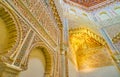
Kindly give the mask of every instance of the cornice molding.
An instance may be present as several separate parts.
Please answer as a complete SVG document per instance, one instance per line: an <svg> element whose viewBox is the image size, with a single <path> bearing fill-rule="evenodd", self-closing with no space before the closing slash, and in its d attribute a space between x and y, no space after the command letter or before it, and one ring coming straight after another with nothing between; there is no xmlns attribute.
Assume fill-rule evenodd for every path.
<svg viewBox="0 0 120 77"><path fill-rule="evenodd" d="M86 28L75 28L77 29L73 29L69 30L70 35L75 35L83 33L87 33L86 34L93 38L104 46L106 45L106 43L104 39L98 35Z"/></svg>

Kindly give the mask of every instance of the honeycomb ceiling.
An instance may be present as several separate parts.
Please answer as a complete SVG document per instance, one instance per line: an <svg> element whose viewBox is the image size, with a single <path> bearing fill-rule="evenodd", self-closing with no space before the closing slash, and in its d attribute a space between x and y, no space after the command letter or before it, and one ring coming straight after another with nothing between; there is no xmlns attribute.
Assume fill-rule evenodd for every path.
<svg viewBox="0 0 120 77"><path fill-rule="evenodd" d="M109 55L108 54L107 50L102 43L103 42L101 42L97 40L97 39L101 40L99 39L103 40L103 39L96 35L91 32L91 34L89 33L90 31L89 32L87 28L88 34L85 30L87 29L84 28L82 29L78 29L78 31L74 30L70 31L70 39L69 39L71 51L73 55L72 56L76 63L73 64L76 64L77 69L80 70L91 68L96 68L106 66L112 65L111 59Z"/></svg>

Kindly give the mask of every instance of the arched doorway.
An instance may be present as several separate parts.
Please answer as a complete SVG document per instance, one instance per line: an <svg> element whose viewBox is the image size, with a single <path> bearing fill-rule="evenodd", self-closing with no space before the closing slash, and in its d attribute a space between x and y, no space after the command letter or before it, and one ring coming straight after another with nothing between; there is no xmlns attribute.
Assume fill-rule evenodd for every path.
<svg viewBox="0 0 120 77"><path fill-rule="evenodd" d="M0 12L1 10L0 17L0 58L2 56L9 57L10 59L11 56L15 51L17 47L20 43L21 41L20 42L21 38L21 31L22 33L20 25L18 24L18 20L16 16L12 10L2 2L0 0Z"/></svg>
<svg viewBox="0 0 120 77"><path fill-rule="evenodd" d="M52 76L53 66L53 58L51 57L53 57L51 53L49 52L48 48L41 46L36 46L38 47L34 47L31 51L29 55L28 65L28 69L24 71L19 74L19 77L34 77L32 76L37 77L51 77Z"/></svg>
<svg viewBox="0 0 120 77"><path fill-rule="evenodd" d="M36 49L33 49L31 53L30 53L28 65L28 69L25 71L21 73L19 77L34 77L32 76L37 77L44 77L45 69L45 65L46 65L45 61L45 57L43 51L42 53L43 50L39 48L34 48Z"/></svg>

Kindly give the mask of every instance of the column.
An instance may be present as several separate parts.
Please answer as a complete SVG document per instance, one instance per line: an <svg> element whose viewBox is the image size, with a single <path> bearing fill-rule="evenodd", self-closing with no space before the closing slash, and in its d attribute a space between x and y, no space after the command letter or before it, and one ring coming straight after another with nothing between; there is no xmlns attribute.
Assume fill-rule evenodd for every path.
<svg viewBox="0 0 120 77"><path fill-rule="evenodd" d="M63 29L61 31L62 36L61 34L62 38L61 39L60 54L61 59L60 57L61 62L60 60L61 64L61 76L59 77L68 77L68 67L67 63L68 65L68 60L66 56L67 56L67 53L68 49L67 51L68 47L68 22L66 18L64 18L64 22Z"/></svg>
<svg viewBox="0 0 120 77"><path fill-rule="evenodd" d="M66 52L65 48L66 48L65 44L63 42L63 30L61 30L61 36L60 49L60 63L59 61L60 65L60 77L66 77L66 53L64 52Z"/></svg>

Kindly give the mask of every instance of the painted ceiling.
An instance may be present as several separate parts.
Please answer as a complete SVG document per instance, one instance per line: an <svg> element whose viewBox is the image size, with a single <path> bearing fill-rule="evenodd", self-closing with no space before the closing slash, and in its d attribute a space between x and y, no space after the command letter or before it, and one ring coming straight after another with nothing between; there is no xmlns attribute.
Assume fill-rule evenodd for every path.
<svg viewBox="0 0 120 77"><path fill-rule="evenodd" d="M90 7L98 4L107 0L68 0L74 2L78 4L86 7Z"/></svg>
<svg viewBox="0 0 120 77"><path fill-rule="evenodd" d="M65 3L75 6L79 7L79 8L84 10L87 11L92 11L99 8L104 7L107 5L111 4L117 0L64 0Z"/></svg>

